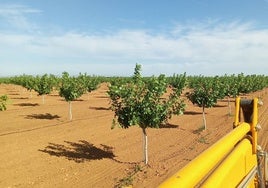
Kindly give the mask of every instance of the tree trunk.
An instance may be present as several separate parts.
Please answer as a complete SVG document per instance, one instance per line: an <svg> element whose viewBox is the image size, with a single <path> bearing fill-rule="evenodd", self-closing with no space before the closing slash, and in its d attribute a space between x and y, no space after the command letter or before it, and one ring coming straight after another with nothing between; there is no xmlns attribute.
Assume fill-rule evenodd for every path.
<svg viewBox="0 0 268 188"><path fill-rule="evenodd" d="M71 122L72 118L72 105L70 100L69 102L69 119Z"/></svg>
<svg viewBox="0 0 268 188"><path fill-rule="evenodd" d="M143 159L145 164L147 165L148 163L148 140L146 130L145 128L142 128L143 134Z"/></svg>
<svg viewBox="0 0 268 188"><path fill-rule="evenodd" d="M206 123L205 112L205 108L203 104L203 111L202 115L203 113L203 118L204 130L208 129L207 128Z"/></svg>

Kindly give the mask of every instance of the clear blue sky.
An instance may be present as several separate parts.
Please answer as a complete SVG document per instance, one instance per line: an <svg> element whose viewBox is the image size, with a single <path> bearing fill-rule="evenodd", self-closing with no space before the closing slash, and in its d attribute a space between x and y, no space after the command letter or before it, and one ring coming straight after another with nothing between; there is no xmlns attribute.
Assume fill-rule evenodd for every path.
<svg viewBox="0 0 268 188"><path fill-rule="evenodd" d="M0 0L0 76L10 76L24 74L40 74L49 73L60 75L63 71L67 71L74 75L80 72L91 74L109 76L129 76L133 74L134 67L137 62L142 65L143 75L149 76L163 73L169 75L185 72L189 75L218 75L238 73L253 74L268 74L268 0L136 0Z"/></svg>

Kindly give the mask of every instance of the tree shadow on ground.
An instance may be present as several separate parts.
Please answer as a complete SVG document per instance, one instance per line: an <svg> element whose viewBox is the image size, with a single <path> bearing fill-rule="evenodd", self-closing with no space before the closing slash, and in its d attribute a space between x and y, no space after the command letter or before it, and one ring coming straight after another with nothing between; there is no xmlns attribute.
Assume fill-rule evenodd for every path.
<svg viewBox="0 0 268 188"><path fill-rule="evenodd" d="M110 108L102 107L89 107L89 109L98 110L110 110Z"/></svg>
<svg viewBox="0 0 268 188"><path fill-rule="evenodd" d="M190 111L186 111L182 114L187 115L198 115L202 114L202 112Z"/></svg>
<svg viewBox="0 0 268 188"><path fill-rule="evenodd" d="M95 98L109 98L109 96L95 96Z"/></svg>
<svg viewBox="0 0 268 188"><path fill-rule="evenodd" d="M100 160L105 158L112 159L116 156L112 152L113 147L112 147L105 145L101 145L101 149L95 146L87 141L83 140L79 140L79 142L75 142L65 141L66 145L51 143L44 149L39 151L49 154L52 156L63 157L67 158L68 160L72 160L78 163L84 162L92 160Z"/></svg>
<svg viewBox="0 0 268 188"><path fill-rule="evenodd" d="M21 95L18 93L10 93L7 95Z"/></svg>
<svg viewBox="0 0 268 188"><path fill-rule="evenodd" d="M27 97L11 97L11 99L30 99Z"/></svg>
<svg viewBox="0 0 268 188"><path fill-rule="evenodd" d="M39 104L37 103L20 103L18 104L13 104L16 106L23 106L21 107L28 106L39 106Z"/></svg>
<svg viewBox="0 0 268 188"><path fill-rule="evenodd" d="M53 115L49 113L45 113L47 114L34 114L28 115L27 114L26 119L49 119L47 120L57 119L61 117L57 115Z"/></svg>

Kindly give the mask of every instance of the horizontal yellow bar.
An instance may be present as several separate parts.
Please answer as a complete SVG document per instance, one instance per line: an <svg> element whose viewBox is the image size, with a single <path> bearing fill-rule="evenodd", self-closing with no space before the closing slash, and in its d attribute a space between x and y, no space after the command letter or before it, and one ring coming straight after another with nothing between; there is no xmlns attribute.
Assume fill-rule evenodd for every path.
<svg viewBox="0 0 268 188"><path fill-rule="evenodd" d="M228 156L217 168L209 177L204 183L202 187L210 188L219 187L237 187L242 180L248 175L253 168L257 166L257 159L256 154L252 154L252 146L251 142L247 139L243 139ZM254 185L254 176L249 183L249 184Z"/></svg>
<svg viewBox="0 0 268 188"><path fill-rule="evenodd" d="M168 179L158 187L164 188L181 187L193 187L199 183L213 168L216 165L232 150L236 143L242 139L250 129L250 125L247 123L243 123L236 128L202 153L189 163L183 168Z"/></svg>

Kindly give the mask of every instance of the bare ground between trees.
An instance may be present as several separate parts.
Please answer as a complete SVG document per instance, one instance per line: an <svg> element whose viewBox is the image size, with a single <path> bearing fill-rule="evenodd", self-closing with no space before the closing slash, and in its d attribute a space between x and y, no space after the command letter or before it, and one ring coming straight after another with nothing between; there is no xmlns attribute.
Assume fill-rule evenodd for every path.
<svg viewBox="0 0 268 188"><path fill-rule="evenodd" d="M217 107L206 109L207 125L208 131L199 132L198 130L202 125L202 109L195 106L188 102L185 114L181 116L175 116L170 120L169 124L158 129L148 129L149 155L149 166L145 167L142 162L142 130L136 126L125 130L118 128L111 130L113 112L109 110L109 100L106 94L107 86L103 83L100 88L89 95L84 95L78 100L73 103L73 121L68 121L68 103L55 93L45 97L45 104L42 104L42 97L33 92L31 97L31 93L19 86L1 84L0 89L0 95L7 94L11 100L7 111L0 112L0 187L114 187L123 183L132 182L134 187L156 187L168 177L173 174L200 153L223 136L232 130L233 116L228 116L227 100L219 101ZM259 135L259 144L268 151L268 109L267 90L245 96L249 98L261 97L264 103L259 112L260 117L259 121L263 128ZM234 102L231 108L234 112Z"/></svg>

